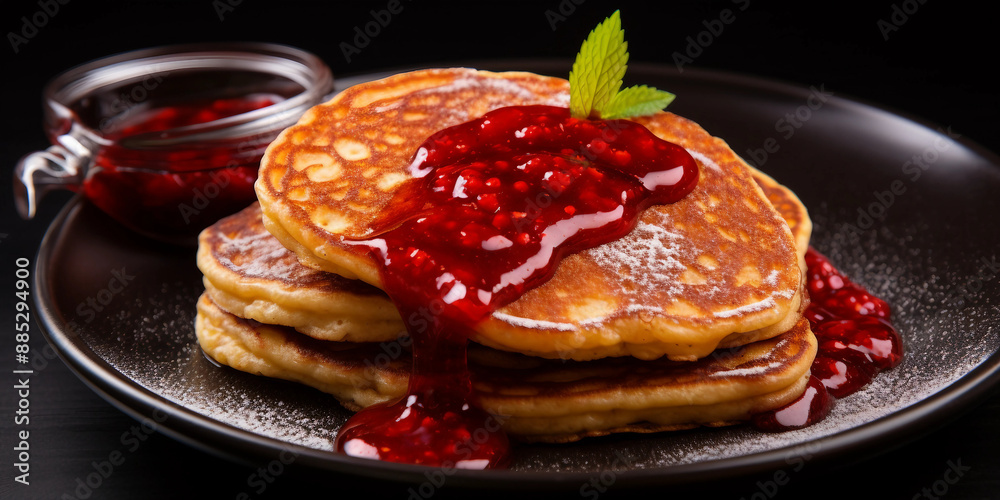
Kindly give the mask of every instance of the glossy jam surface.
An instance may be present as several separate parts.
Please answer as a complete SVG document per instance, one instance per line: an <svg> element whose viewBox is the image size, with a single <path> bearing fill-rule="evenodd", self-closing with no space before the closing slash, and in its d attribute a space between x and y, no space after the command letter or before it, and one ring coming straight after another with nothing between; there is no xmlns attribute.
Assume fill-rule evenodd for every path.
<svg viewBox="0 0 1000 500"><path fill-rule="evenodd" d="M498 421L477 407L467 368L466 345L473 327L495 310L548 279L563 256L622 237L634 227L644 207L675 202L694 188L699 175L694 160L682 147L660 140L639 124L623 120L580 120L570 117L568 109L544 106L499 108L478 119L445 130L430 137L417 152L409 171L416 177L399 191L396 200L377 223L374 237L351 242L380 262L384 287L400 311L413 342L414 363L407 395L401 401L364 410L349 420L337 435L337 449L352 455L383 460L478 469L504 466L509 446Z"/></svg>
<svg viewBox="0 0 1000 500"><path fill-rule="evenodd" d="M255 200L253 186L263 151L273 137L254 140L213 141L209 143L186 143L182 146L155 148L130 148L130 141L142 137L150 137L168 130L219 120L272 105L282 98L268 94L226 99L193 102L133 111L106 125L105 138L116 142L100 149L83 185L84 194L99 207L130 228L169 241L192 240L200 230L221 218L247 206Z"/></svg>
<svg viewBox="0 0 1000 500"><path fill-rule="evenodd" d="M827 258L810 247L806 255L807 281L811 302L805 313L818 342L818 352L811 368L812 375L806 394L778 410L755 416L753 423L762 430L777 431L803 427L821 420L828 412L832 401L829 396L816 393L817 388L823 388L830 396L841 398L851 394L868 384L878 372L895 366L901 361L903 353L901 339L891 323L891 312L887 303L851 281L834 267Z"/></svg>
<svg viewBox="0 0 1000 500"><path fill-rule="evenodd" d="M831 397L821 381L813 375L808 382L805 391L800 397L778 409L754 415L752 421L755 427L761 430L772 432L777 432L805 427L813 424L823 419L829 412L832 407Z"/></svg>

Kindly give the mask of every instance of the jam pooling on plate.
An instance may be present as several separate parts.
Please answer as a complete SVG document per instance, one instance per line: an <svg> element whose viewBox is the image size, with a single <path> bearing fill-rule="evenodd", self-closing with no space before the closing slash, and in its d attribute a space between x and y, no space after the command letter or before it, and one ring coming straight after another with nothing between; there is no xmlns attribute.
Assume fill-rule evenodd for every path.
<svg viewBox="0 0 1000 500"><path fill-rule="evenodd" d="M376 221L374 233L364 239L345 241L380 263L383 286L400 311L412 340L413 365L407 396L397 402L370 407L353 416L337 434L336 447L347 454L390 461L478 469L504 466L510 445L500 429L500 421L477 407L467 367L466 346L474 325L550 277L563 256L623 237L633 229L642 210L652 205L676 202L692 190L699 179L696 161L681 147L658 138L639 124L625 120L584 120L571 117L568 109L548 106L518 106L497 109L475 120L435 133L419 148L409 169L414 178L400 189L384 214Z"/></svg>
<svg viewBox="0 0 1000 500"><path fill-rule="evenodd" d="M253 188L263 150L273 137L262 138L259 144L214 141L208 144L195 143L183 146L156 148L129 148L130 141L183 127L215 121L266 107L282 100L280 96L268 94L253 94L241 97L186 102L173 105L131 110L120 118L104 124L104 137L114 143L100 149L83 185L83 189L88 198L125 225L143 232L155 233L157 237L168 240L192 238L205 226L250 204L256 199Z"/></svg>
<svg viewBox="0 0 1000 500"><path fill-rule="evenodd" d="M806 254L807 286L811 301L804 313L818 341L818 353L811 367L811 378L806 391L801 397L779 409L756 415L753 420L756 427L762 430L779 431L804 427L824 419L832 404L831 396L841 398L853 393L868 384L879 371L896 366L902 358L902 344L898 334L890 322L890 309L887 303L871 294L835 269L826 257L810 247Z"/></svg>

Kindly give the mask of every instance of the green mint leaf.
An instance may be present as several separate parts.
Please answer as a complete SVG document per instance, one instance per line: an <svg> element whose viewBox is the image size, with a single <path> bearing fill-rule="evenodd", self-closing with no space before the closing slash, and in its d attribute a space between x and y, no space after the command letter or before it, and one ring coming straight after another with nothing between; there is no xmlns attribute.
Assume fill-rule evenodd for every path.
<svg viewBox="0 0 1000 500"><path fill-rule="evenodd" d="M594 118L608 104L621 88L628 58L627 45L624 40L624 32L621 28L620 13L616 10L612 15L594 29L583 43L569 75L570 89L570 107L572 116L580 118Z"/></svg>
<svg viewBox="0 0 1000 500"><path fill-rule="evenodd" d="M620 12L616 11L592 31L582 45L569 75L571 116L582 119L607 119L626 118L653 114L663 109L672 102L675 96L671 93L644 86L635 86L621 90L622 82L627 66L628 59L627 44L624 39L624 31L621 27Z"/></svg>
<svg viewBox="0 0 1000 500"><path fill-rule="evenodd" d="M675 98L674 94L643 85L626 88L619 92L601 112L601 117L605 119L614 119L648 115L653 114L666 108Z"/></svg>

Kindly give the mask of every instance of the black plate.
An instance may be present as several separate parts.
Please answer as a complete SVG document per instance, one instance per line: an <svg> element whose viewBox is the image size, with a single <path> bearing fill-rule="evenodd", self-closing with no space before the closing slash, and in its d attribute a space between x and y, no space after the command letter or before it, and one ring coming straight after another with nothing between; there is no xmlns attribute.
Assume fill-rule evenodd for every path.
<svg viewBox="0 0 1000 500"><path fill-rule="evenodd" d="M1000 215L1000 158L949 131L831 93L829 88L804 88L723 73L632 65L628 79L675 92L679 97L670 110L697 121L711 133L726 139L735 151L795 191L810 210L815 224L813 243L845 272L894 306L894 320L905 339L906 355L900 366L879 376L866 390L839 401L829 418L807 429L770 435L739 427L646 435L621 435L556 446L518 445L509 471L448 471L449 484L513 488L566 487L578 489L595 478L620 484L673 484L740 475L804 462L863 457L898 445L976 403L1000 378L998 288L1000 233L984 228L982 214ZM418 483L431 481L436 469L355 459L330 452L332 436L349 414L331 398L304 386L254 376L211 364L198 349L193 331L194 303L203 289L192 249L169 248L129 234L84 200L74 200L53 223L40 249L36 276L39 305L48 340L66 362L88 385L122 410L191 445L240 461L296 456L297 463L318 468ZM486 69L520 69L565 76L566 64L523 62L482 64ZM341 85L375 77L369 75L342 80Z"/></svg>

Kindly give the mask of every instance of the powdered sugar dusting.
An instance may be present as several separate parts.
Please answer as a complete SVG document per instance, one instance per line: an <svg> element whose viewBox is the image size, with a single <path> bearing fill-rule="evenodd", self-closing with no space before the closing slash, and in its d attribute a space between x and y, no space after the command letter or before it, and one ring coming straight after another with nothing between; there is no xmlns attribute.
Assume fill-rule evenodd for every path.
<svg viewBox="0 0 1000 500"><path fill-rule="evenodd" d="M574 324L566 323L562 323L525 318L498 312L494 312L492 316L496 319L503 321L509 324L523 328L542 330L574 331L578 329Z"/></svg>
<svg viewBox="0 0 1000 500"><path fill-rule="evenodd" d="M753 313L769 309L776 306L775 298L781 298L788 299L793 297L798 291L790 288L786 290L780 290L773 293L767 298L754 303L727 310L715 312L713 316L721 318L726 318ZM778 271L772 271L764 281L774 287L777 283Z"/></svg>
<svg viewBox="0 0 1000 500"><path fill-rule="evenodd" d="M710 168L722 174L722 168L713 160L705 154L695 150L690 149L686 149L689 154L705 166Z"/></svg>
<svg viewBox="0 0 1000 500"><path fill-rule="evenodd" d="M395 101L381 106L377 106L375 109L376 113L383 113L397 109L401 106L401 102Z"/></svg>
<svg viewBox="0 0 1000 500"><path fill-rule="evenodd" d="M339 405L332 397L287 382L272 380L258 380L264 383L284 386L291 391L288 400L274 398L255 390L248 390L247 377L258 378L248 374L236 373L227 368L222 368L228 372L209 377L196 374L183 377L169 377L152 383L148 388L169 400L197 413L228 424L240 429L281 441L316 449L333 451L332 441L333 431L344 423L338 418L315 414L295 400L304 388L306 396L326 401L331 405ZM207 362L199 349L195 343L187 352L186 362Z"/></svg>
<svg viewBox="0 0 1000 500"><path fill-rule="evenodd" d="M616 269L623 267L639 272L628 273L622 279L639 291L646 290L655 287L663 292L664 283L673 283L675 277L687 267L680 260L682 236L667 229L668 224L654 224L646 222L639 222L634 230L627 236L589 250L589 254L597 264L607 269ZM674 284L673 293L679 292L680 284Z"/></svg>
<svg viewBox="0 0 1000 500"><path fill-rule="evenodd" d="M764 280L763 279L764 283L773 287L778 286L779 270L772 270Z"/></svg>
<svg viewBox="0 0 1000 500"><path fill-rule="evenodd" d="M605 269L636 270L640 272L623 272L619 278L622 282L621 295L624 301L618 310L627 314L643 312L662 313L664 309L643 302L649 291L654 289L661 295L681 293L685 286L675 278L687 268L680 261L681 248L684 243L681 236L668 230L666 223L640 221L632 232L620 239L586 250L597 265ZM552 329L562 331L576 331L578 326L589 327L601 325L608 317L589 318L579 321L579 325L531 319L495 312L493 317L512 325L529 329Z"/></svg>
<svg viewBox="0 0 1000 500"><path fill-rule="evenodd" d="M768 364L748 367L744 368L730 369L714 373L710 376L715 377L738 377L759 375L766 373L770 370L776 369L781 367L781 362L773 362Z"/></svg>
<svg viewBox="0 0 1000 500"><path fill-rule="evenodd" d="M251 278L274 279L285 281L297 280L317 272L301 265L291 252L284 247L266 231L244 231L232 236L220 234L220 244L216 252L220 263L237 273ZM234 262L231 256L243 256L239 262Z"/></svg>
<svg viewBox="0 0 1000 500"><path fill-rule="evenodd" d="M538 100L538 94L520 85L512 80L500 78L476 78L464 77L455 79L447 84L428 89L424 92L438 92L445 93L473 88L487 88L520 99L531 102ZM569 93L562 93L540 102L542 104L557 106L567 106L569 101Z"/></svg>
<svg viewBox="0 0 1000 500"><path fill-rule="evenodd" d="M760 311L775 307L775 302L773 297L769 297L760 301L735 308L714 313L714 316L721 318L726 318Z"/></svg>

